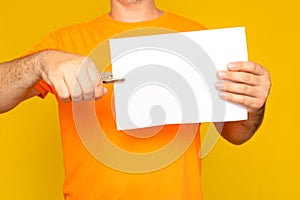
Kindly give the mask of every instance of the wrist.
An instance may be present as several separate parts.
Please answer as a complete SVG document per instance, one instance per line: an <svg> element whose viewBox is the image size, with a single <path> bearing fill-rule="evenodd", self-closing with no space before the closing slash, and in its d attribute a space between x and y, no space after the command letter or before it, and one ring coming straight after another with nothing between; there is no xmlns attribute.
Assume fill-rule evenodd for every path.
<svg viewBox="0 0 300 200"><path fill-rule="evenodd" d="M248 113L251 115L260 115L264 113L265 109L265 104L264 102L263 106L257 109L249 111Z"/></svg>
<svg viewBox="0 0 300 200"><path fill-rule="evenodd" d="M45 75L47 74L47 68L48 64L47 61L50 56L54 51L55 50L46 50L39 52L34 55L34 60L35 72L39 79L42 79L46 77Z"/></svg>

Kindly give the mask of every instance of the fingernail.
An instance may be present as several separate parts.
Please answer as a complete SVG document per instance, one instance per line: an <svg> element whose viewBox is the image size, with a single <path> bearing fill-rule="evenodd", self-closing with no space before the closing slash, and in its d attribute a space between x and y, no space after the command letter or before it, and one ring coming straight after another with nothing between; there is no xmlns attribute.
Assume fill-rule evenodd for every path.
<svg viewBox="0 0 300 200"><path fill-rule="evenodd" d="M215 89L222 90L224 89L224 84L219 82L217 83L216 83L215 87L217 88Z"/></svg>
<svg viewBox="0 0 300 200"><path fill-rule="evenodd" d="M230 64L229 63L227 67L229 68L227 69L234 69L235 68L235 64L231 63Z"/></svg>
<svg viewBox="0 0 300 200"><path fill-rule="evenodd" d="M219 71L217 74L218 77L221 78L225 76L225 71Z"/></svg>
<svg viewBox="0 0 300 200"><path fill-rule="evenodd" d="M221 98L225 98L226 95L225 92L220 92L219 95Z"/></svg>

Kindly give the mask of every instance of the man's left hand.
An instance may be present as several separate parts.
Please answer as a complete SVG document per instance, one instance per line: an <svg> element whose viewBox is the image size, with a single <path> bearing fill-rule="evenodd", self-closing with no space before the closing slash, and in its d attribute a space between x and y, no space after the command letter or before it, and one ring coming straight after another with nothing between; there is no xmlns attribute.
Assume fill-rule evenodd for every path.
<svg viewBox="0 0 300 200"><path fill-rule="evenodd" d="M254 62L236 62L228 64L228 71L218 71L217 76L221 81L216 83L216 87L220 92L219 94L222 99L245 106L250 113L253 112L258 111L263 108L269 94L271 86L270 74L265 68L258 64Z"/></svg>

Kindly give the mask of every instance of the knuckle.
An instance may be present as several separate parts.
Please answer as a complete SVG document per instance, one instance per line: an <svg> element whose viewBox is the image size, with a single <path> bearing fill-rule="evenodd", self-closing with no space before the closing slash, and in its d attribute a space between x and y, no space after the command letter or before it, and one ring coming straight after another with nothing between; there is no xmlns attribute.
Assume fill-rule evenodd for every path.
<svg viewBox="0 0 300 200"><path fill-rule="evenodd" d="M85 91L84 94L85 98L92 98L94 95L94 91L92 90L90 91Z"/></svg>
<svg viewBox="0 0 300 200"><path fill-rule="evenodd" d="M228 71L224 71L226 72L222 72L224 73L223 78L223 79L228 80L232 80L234 76L232 72Z"/></svg>
<svg viewBox="0 0 300 200"><path fill-rule="evenodd" d="M251 81L251 77L250 74L246 73L242 73L242 79L247 82Z"/></svg>
<svg viewBox="0 0 300 200"><path fill-rule="evenodd" d="M258 102L258 104L259 108L263 106L265 103L265 99L260 99Z"/></svg>
<svg viewBox="0 0 300 200"><path fill-rule="evenodd" d="M82 99L86 100L90 100L94 99L94 95L90 94L92 95L84 95L84 98Z"/></svg>
<svg viewBox="0 0 300 200"><path fill-rule="evenodd" d="M88 68L91 67L95 67L95 65L92 59L88 57L83 57L83 61L82 61L84 66Z"/></svg>
<svg viewBox="0 0 300 200"><path fill-rule="evenodd" d="M81 99L82 98L81 95L75 94L73 94L72 97L72 99Z"/></svg>
<svg viewBox="0 0 300 200"><path fill-rule="evenodd" d="M79 102L82 101L83 97L82 99L82 96L72 96L72 100L75 102Z"/></svg>
<svg viewBox="0 0 300 200"><path fill-rule="evenodd" d="M238 103L244 105L246 105L246 98L242 96L239 98L238 99Z"/></svg>
<svg viewBox="0 0 300 200"><path fill-rule="evenodd" d="M82 56L83 60L89 63L93 63L92 59L87 56L83 56L83 58Z"/></svg>
<svg viewBox="0 0 300 200"><path fill-rule="evenodd" d="M224 91L229 91L230 89L230 83L223 83L223 85L220 85L219 88Z"/></svg>
<svg viewBox="0 0 300 200"><path fill-rule="evenodd" d="M249 87L246 85L241 85L240 84L239 89L242 93L247 93L249 91Z"/></svg>
<svg viewBox="0 0 300 200"><path fill-rule="evenodd" d="M264 101L261 99L258 100L253 103L253 108L255 109L259 109L264 105Z"/></svg>
<svg viewBox="0 0 300 200"><path fill-rule="evenodd" d="M272 82L270 81L269 81L266 83L266 87L268 88L269 91L272 86Z"/></svg>
<svg viewBox="0 0 300 200"><path fill-rule="evenodd" d="M226 93L225 95L225 99L230 101L234 101L234 97L233 96L231 93Z"/></svg>
<svg viewBox="0 0 300 200"><path fill-rule="evenodd" d="M269 88L272 86L272 81L271 81L269 72L268 71L266 84Z"/></svg>
<svg viewBox="0 0 300 200"><path fill-rule="evenodd" d="M227 82L229 83L224 83L223 86L222 90L227 92L231 92L235 89L235 85L233 83Z"/></svg>
<svg viewBox="0 0 300 200"><path fill-rule="evenodd" d="M77 98L75 99L80 98L81 98L82 94L80 90L78 89L74 89L76 90L72 90L71 93L72 98Z"/></svg>
<svg viewBox="0 0 300 200"><path fill-rule="evenodd" d="M256 71L258 66L257 65L257 64L253 62L249 62L249 69L252 71Z"/></svg>

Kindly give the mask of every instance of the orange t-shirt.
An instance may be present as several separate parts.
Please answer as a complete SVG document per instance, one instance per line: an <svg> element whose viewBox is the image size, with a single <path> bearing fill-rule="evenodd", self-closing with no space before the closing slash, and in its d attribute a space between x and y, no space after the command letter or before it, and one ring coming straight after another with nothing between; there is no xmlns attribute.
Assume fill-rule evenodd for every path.
<svg viewBox="0 0 300 200"><path fill-rule="evenodd" d="M149 200L159 199L166 200L197 200L202 199L200 178L201 170L201 162L199 158L200 138L198 125L194 124L184 129L186 132L195 128L198 133L189 147L181 157L162 169L146 173L130 173L111 168L95 158L86 147L83 143L78 134L74 120L72 103L64 103L57 97L58 105L66 175L63 190L65 199L70 200L132 200L136 199ZM128 23L118 22L114 20L107 14L100 17L90 22L74 25L54 31L40 43L33 48L32 53L47 49L55 49L78 54L89 56L96 46L100 44L103 49L102 53L104 58L109 59L109 52L107 40L113 36L129 30L140 28L166 28L175 31L181 32L206 29L201 24L165 11L161 17L153 20L135 23ZM154 136L146 138L133 137L122 131L117 131L112 105L112 99L113 89L112 85L107 85L108 89L108 93L99 100L95 102L95 107L97 119L106 137L114 144L125 151L137 153L143 153L152 152L162 148L170 142L175 136L180 125L169 125L165 126ZM41 80L35 87L43 97L49 92L56 94L54 89ZM120 159L120 162L127 162L122 158L114 157L111 155L114 159ZM141 134L145 133L147 129L141 129ZM134 133L139 134L138 130ZM107 70L111 70L108 66Z"/></svg>

